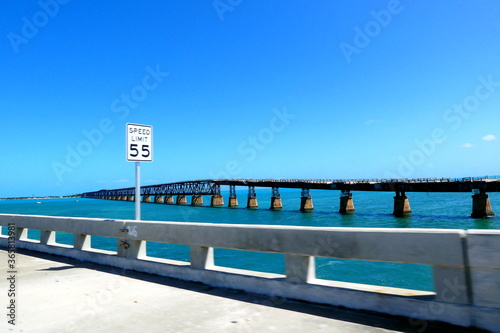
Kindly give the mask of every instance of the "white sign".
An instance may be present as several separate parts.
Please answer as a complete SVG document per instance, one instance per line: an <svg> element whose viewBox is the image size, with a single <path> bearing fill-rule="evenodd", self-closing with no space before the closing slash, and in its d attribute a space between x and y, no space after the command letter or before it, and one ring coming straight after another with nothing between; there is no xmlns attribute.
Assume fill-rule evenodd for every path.
<svg viewBox="0 0 500 333"><path fill-rule="evenodd" d="M126 124L127 149L127 161L146 162L151 162L153 157L153 130L152 126L146 125L130 124Z"/></svg>

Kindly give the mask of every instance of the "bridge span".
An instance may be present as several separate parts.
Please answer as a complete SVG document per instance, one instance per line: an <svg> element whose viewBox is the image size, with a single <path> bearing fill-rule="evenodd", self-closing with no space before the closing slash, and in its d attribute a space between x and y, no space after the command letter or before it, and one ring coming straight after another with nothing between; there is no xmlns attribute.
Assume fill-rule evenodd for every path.
<svg viewBox="0 0 500 333"><path fill-rule="evenodd" d="M279 188L294 188L301 189L300 210L306 212L314 211L314 207L310 190L341 190L339 213L344 214L353 214L355 211L352 191L374 191L395 192L393 215L400 217L411 214L411 209L407 192L472 192L472 212L471 217L478 218L490 217L494 215L487 192L500 192L500 179L486 177L445 178L389 179L320 179L316 180L298 179L212 179L188 181L145 186L141 187L141 201L150 202L182 205L188 203L186 196L192 196L191 205L198 206L203 205L203 195L211 195L211 207L224 206L224 200L221 194L221 186L229 186L228 207L238 207L238 200L236 193L236 186L249 188L246 207L250 209L259 207L255 187L265 187L271 189L271 202L270 209L278 210L283 208ZM135 187L117 189L105 189L98 191L82 193L82 197L89 198L135 201Z"/></svg>

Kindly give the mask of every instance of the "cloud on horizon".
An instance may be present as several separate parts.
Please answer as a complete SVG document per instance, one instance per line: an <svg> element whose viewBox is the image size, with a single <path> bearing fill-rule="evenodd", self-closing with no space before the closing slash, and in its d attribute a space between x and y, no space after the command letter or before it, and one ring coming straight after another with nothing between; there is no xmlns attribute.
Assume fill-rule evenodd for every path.
<svg viewBox="0 0 500 333"><path fill-rule="evenodd" d="M490 134L485 136L482 139L482 140L487 141L491 141L496 140L496 139L495 135Z"/></svg>

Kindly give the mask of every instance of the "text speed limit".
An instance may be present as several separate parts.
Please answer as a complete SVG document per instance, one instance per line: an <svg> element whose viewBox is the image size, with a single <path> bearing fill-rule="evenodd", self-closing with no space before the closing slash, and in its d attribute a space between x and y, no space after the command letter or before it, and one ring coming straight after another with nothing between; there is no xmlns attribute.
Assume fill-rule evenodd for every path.
<svg viewBox="0 0 500 333"><path fill-rule="evenodd" d="M153 157L153 130L152 126L146 125L131 124L127 124L126 128L127 142L127 161L146 162L151 162Z"/></svg>

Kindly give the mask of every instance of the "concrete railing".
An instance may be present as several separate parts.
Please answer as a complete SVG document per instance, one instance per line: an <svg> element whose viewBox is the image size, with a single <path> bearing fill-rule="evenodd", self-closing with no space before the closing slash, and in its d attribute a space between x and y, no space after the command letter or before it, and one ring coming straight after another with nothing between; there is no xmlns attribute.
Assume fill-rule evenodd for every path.
<svg viewBox="0 0 500 333"><path fill-rule="evenodd" d="M500 230L406 229L344 228L330 228L166 222L16 215L0 215L0 225L7 227L15 241L16 247L75 258L81 260L186 280L201 282L211 286L229 288L274 296L408 317L412 325L424 327L427 321L439 321L467 327L476 327L495 331L500 321ZM430 292L316 279L315 257L320 257L432 265L435 292ZM277 253L284 254L286 271L284 275L228 268L214 265L214 248ZM190 249L190 262L175 261L146 256L146 242L152 242L189 245ZM91 248L91 236L111 237L117 240L116 251L107 251ZM55 243L57 231L74 234L73 246ZM40 240L27 239L27 229L40 229ZM5 248L8 244L8 236L4 230L0 243Z"/></svg>

